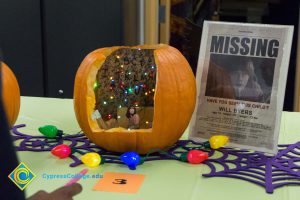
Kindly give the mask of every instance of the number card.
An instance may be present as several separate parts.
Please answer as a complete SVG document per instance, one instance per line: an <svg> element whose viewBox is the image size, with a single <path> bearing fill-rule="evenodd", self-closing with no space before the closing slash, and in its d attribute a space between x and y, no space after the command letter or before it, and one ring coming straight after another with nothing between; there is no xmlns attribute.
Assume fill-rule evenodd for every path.
<svg viewBox="0 0 300 200"><path fill-rule="evenodd" d="M116 173L118 172L105 172L102 178L94 185L93 190L103 191L112 192L136 193L137 193L142 184L144 180L145 175L141 174L118 173Z"/></svg>

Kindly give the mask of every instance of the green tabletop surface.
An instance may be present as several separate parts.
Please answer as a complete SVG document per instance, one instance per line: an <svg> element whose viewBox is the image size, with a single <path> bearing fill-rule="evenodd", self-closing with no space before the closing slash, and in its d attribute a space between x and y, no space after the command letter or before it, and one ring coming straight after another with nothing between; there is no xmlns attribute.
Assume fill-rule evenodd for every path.
<svg viewBox="0 0 300 200"><path fill-rule="evenodd" d="M160 199L175 200L198 200L202 199L209 200L235 200L239 199L246 200L266 200L270 199L287 200L295 200L300 198L300 186L286 186L276 189L273 194L267 194L264 188L254 184L241 180L229 178L205 178L200 175L209 172L209 168L205 164L194 165L172 160L166 160L162 161L151 161L139 166L133 171L128 169L126 166L118 164L105 164L95 168L89 169L89 174L102 174L105 172L121 172L141 174L145 174L145 179L137 194L104 192L94 191L92 188L99 179L82 179L78 182L83 185L83 191L73 199L91 200L89 199L112 200L156 200ZM20 132L35 135L40 135L37 129L41 126L48 124L52 124L67 133L77 133L80 129L75 116L72 99L39 98L37 97L21 97L21 110L16 124L26 124L25 128L20 129ZM59 159L55 157L49 152L17 152L19 161L24 163L35 173L36 177L25 189L27 197L40 190L44 190L50 192L65 184L70 179L55 179L47 180L43 177L46 174L75 174L87 167L83 165L75 167L68 167L72 160L68 158L64 159ZM292 112L283 112L282 116L279 140L279 144L294 143L300 140L300 113ZM187 129L182 138L187 140Z"/></svg>

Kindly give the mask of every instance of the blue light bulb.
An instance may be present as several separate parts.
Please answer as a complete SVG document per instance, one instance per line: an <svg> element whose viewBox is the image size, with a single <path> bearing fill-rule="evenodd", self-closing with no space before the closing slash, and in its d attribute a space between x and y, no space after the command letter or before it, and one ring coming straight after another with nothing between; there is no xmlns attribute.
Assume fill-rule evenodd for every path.
<svg viewBox="0 0 300 200"><path fill-rule="evenodd" d="M135 152L126 152L120 156L121 161L125 163L129 168L131 170L135 170L137 165L140 163L140 156Z"/></svg>

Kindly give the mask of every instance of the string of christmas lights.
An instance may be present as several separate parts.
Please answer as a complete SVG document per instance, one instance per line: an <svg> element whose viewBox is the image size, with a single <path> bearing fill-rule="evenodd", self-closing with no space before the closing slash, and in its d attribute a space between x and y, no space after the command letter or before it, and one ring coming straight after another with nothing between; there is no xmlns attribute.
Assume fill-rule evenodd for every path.
<svg viewBox="0 0 300 200"><path fill-rule="evenodd" d="M119 120L124 116L117 112L118 110L133 107L140 110L146 107L153 107L154 103L153 98L154 98L156 81L156 67L153 54L153 50L149 49L129 49L123 48L114 52L108 56L102 66L99 70L94 84L94 89L96 100L95 110L98 110L105 121L111 120L112 118ZM148 128L150 123L147 119L144 123L145 123Z"/></svg>

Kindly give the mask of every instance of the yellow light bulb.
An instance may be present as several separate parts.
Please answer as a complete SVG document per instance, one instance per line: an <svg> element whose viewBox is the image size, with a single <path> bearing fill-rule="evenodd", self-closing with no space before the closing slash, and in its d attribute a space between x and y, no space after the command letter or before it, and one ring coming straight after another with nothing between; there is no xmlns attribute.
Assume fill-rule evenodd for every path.
<svg viewBox="0 0 300 200"><path fill-rule="evenodd" d="M217 149L224 146L225 145L226 145L229 139L229 137L228 136L220 135L214 135L216 136L212 136L209 140L210 146L212 149Z"/></svg>
<svg viewBox="0 0 300 200"><path fill-rule="evenodd" d="M91 167L96 167L100 165L101 161L101 157L98 153L92 152L91 153L87 153L82 156L81 159L81 160L86 166Z"/></svg>

